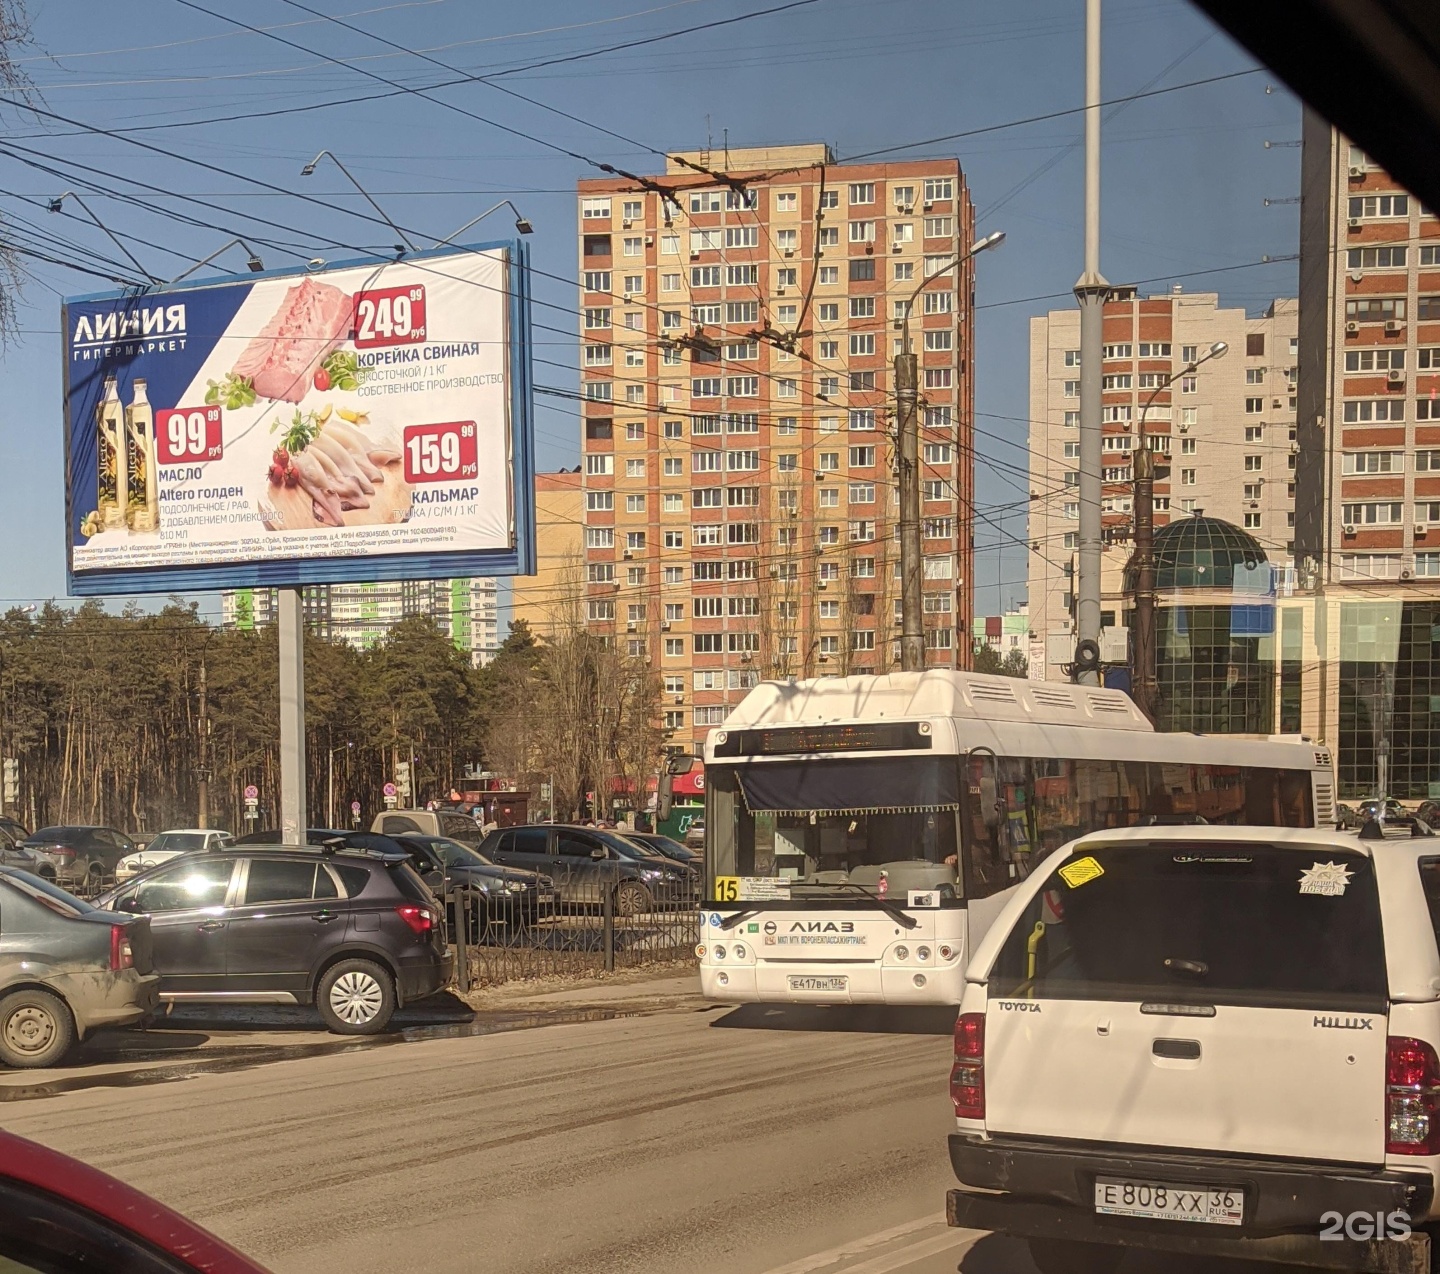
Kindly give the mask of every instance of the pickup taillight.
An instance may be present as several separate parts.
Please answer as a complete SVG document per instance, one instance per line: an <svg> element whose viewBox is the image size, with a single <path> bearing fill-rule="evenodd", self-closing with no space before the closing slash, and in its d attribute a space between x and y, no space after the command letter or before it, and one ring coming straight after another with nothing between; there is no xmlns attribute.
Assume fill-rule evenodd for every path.
<svg viewBox="0 0 1440 1274"><path fill-rule="evenodd" d="M1388 1037L1387 1042L1386 1083L1386 1154L1426 1156L1440 1154L1440 1058L1430 1043L1409 1037Z"/></svg>
<svg viewBox="0 0 1440 1274"><path fill-rule="evenodd" d="M128 925L115 924L110 927L110 971L117 971L134 967L133 951L128 932Z"/></svg>
<svg viewBox="0 0 1440 1274"><path fill-rule="evenodd" d="M957 1118L981 1119L985 1117L984 1054L985 1015L980 1013L961 1014L956 1023L954 1037L954 1060L950 1081L950 1091Z"/></svg>

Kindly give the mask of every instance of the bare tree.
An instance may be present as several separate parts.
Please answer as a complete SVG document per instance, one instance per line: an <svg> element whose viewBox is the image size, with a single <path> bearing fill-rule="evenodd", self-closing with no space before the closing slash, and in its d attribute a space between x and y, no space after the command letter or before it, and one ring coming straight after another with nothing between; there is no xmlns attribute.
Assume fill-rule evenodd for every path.
<svg viewBox="0 0 1440 1274"><path fill-rule="evenodd" d="M18 51L31 45L31 23L24 0L0 0L0 85L13 97L30 100L34 92L33 84L18 60ZM6 241L0 241L0 345L8 345L16 334L18 298L27 275L18 252L10 243L8 235ZM8 221L0 216L0 228L8 229Z"/></svg>

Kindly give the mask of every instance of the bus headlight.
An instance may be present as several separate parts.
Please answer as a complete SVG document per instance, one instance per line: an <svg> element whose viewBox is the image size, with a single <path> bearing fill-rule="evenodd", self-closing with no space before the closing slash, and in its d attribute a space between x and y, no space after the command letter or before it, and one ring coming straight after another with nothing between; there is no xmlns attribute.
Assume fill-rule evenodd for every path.
<svg viewBox="0 0 1440 1274"><path fill-rule="evenodd" d="M733 949L733 954L736 959L744 959L746 956L746 947L742 944L736 944Z"/></svg>
<svg viewBox="0 0 1440 1274"><path fill-rule="evenodd" d="M928 961L932 953L928 947L922 946L917 949L916 955L921 962Z"/></svg>
<svg viewBox="0 0 1440 1274"><path fill-rule="evenodd" d="M726 948L721 945L717 945L713 948L714 958L717 960L723 960L726 956Z"/></svg>
<svg viewBox="0 0 1440 1274"><path fill-rule="evenodd" d="M717 983L722 986L728 985L728 975L721 971L717 976Z"/></svg>
<svg viewBox="0 0 1440 1274"><path fill-rule="evenodd" d="M909 954L909 949L902 945L894 948L894 955L897 960L902 962L908 958Z"/></svg>
<svg viewBox="0 0 1440 1274"><path fill-rule="evenodd" d="M926 984L927 980L925 975L922 973L915 974L913 979L914 985L918 988L923 988Z"/></svg>

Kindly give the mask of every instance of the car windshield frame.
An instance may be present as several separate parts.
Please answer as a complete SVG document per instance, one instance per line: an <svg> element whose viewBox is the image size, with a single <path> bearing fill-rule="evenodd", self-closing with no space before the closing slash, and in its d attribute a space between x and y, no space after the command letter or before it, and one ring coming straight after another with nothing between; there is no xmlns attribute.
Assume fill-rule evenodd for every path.
<svg viewBox="0 0 1440 1274"><path fill-rule="evenodd" d="M421 844L439 857L447 869L456 866L479 867L497 870L502 870L499 864L488 858L476 848L450 837L413 832L400 834L394 838L402 844L409 842Z"/></svg>

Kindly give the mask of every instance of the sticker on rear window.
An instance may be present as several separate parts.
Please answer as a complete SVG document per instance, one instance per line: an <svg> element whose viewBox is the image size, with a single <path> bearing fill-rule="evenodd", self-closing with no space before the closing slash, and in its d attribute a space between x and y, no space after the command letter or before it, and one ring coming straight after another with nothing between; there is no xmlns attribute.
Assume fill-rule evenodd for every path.
<svg viewBox="0 0 1440 1274"><path fill-rule="evenodd" d="M1104 870L1095 858L1087 856L1076 860L1061 867L1057 873L1066 884L1072 888L1077 888L1095 879L1104 874Z"/></svg>
<svg viewBox="0 0 1440 1274"><path fill-rule="evenodd" d="M1332 862L1314 863L1311 868L1302 871L1299 884L1299 893L1334 897L1344 896L1353 871L1343 865Z"/></svg>

